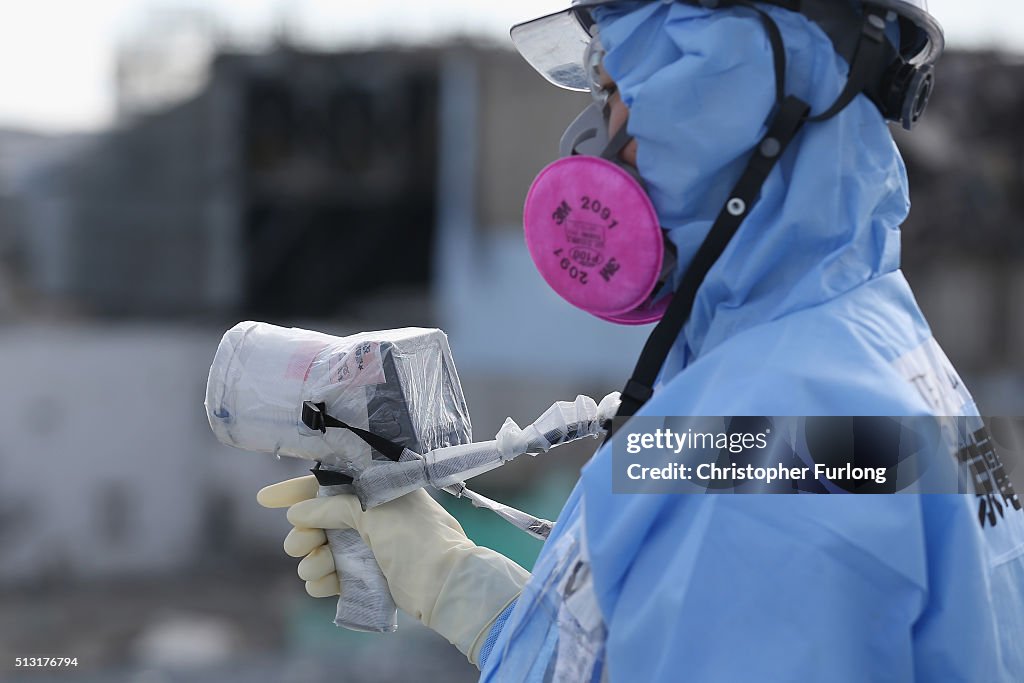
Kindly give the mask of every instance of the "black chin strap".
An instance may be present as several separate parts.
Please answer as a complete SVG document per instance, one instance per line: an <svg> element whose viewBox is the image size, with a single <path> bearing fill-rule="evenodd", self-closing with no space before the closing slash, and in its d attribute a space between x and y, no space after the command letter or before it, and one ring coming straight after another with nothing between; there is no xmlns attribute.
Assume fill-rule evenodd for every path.
<svg viewBox="0 0 1024 683"><path fill-rule="evenodd" d="M707 274L723 253L740 226L759 198L761 189L775 165L806 121L821 121L832 117L844 108L869 82L883 57L885 41L884 30L885 24L874 10L865 11L860 39L845 88L833 104L824 112L809 119L810 106L793 95L784 96L785 51L780 31L775 23L767 14L745 0L723 0L714 6L743 6L755 11L763 23L773 51L777 100L776 112L768 131L758 144L745 168L687 270L664 316L654 329L646 342L631 376L621 393L621 405L615 417L631 417L653 395L653 386L665 360L691 314L697 293ZM609 439L614 429L608 430Z"/></svg>
<svg viewBox="0 0 1024 683"><path fill-rule="evenodd" d="M886 24L881 8L867 6L863 17L860 34L855 53L851 63L846 84L843 90L832 105L827 110L808 119L811 122L823 121L833 117L843 109L859 94L869 86L886 63L891 60L885 33Z"/></svg>

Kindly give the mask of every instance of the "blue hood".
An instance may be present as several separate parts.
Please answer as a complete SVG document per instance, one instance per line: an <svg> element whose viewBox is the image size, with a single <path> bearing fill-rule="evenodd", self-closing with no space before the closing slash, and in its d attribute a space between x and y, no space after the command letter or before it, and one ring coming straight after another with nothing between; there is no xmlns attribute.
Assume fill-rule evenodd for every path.
<svg viewBox="0 0 1024 683"><path fill-rule="evenodd" d="M663 372L663 380L738 332L829 300L899 267L900 225L910 209L905 167L880 112L863 94L831 120L805 125L765 184L760 199L699 290L692 315ZM708 10L677 3L627 3L594 11L607 54L604 63L630 109L628 129L638 142L638 166L665 230L679 252L678 282L739 177L755 144L765 134L776 96L771 46L760 23L749 9ZM824 111L843 89L848 68L824 33L801 15L772 7L764 7L782 30L787 58L786 91L811 103L812 113Z"/></svg>
<svg viewBox="0 0 1024 683"><path fill-rule="evenodd" d="M594 599L606 628L595 661L611 680L666 681L826 680L841 683L875 680L1019 681L1024 662L1024 554L1024 515L982 528L974 496L634 495L614 493L613 478L624 474L606 443L586 466L483 670L484 681L543 680L585 663L593 645L593 611L577 579L583 556L589 558ZM879 112L861 96L834 119L806 125L770 176L759 201L699 291L693 314L663 372L663 383L636 415L978 415L972 399L928 329L898 268L900 223L909 209L904 167ZM628 128L638 141L638 167L685 269L766 127L775 97L771 50L760 23L745 10L706 11L675 3L651 3L595 12L608 53L605 64L631 109ZM784 34L788 60L787 89L823 112L844 85L846 68L822 32L798 15L768 8Z"/></svg>

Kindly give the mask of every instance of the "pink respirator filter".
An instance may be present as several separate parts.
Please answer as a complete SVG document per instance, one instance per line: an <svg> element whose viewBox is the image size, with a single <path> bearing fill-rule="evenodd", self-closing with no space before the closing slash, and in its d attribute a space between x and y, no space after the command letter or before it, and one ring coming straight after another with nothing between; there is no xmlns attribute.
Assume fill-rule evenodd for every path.
<svg viewBox="0 0 1024 683"><path fill-rule="evenodd" d="M543 169L531 185L524 205L524 230L527 247L537 268L547 283L569 303L604 320L633 325L655 322L663 316L671 297L666 295L652 302L651 298L657 288L664 260L664 240L656 212L646 192L630 174L613 163L599 157L578 155L559 159Z"/></svg>

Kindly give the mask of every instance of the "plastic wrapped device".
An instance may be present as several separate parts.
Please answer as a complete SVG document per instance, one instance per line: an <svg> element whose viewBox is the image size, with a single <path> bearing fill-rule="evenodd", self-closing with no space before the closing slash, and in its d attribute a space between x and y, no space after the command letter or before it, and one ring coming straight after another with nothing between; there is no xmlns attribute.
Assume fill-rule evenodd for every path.
<svg viewBox="0 0 1024 683"><path fill-rule="evenodd" d="M472 441L470 418L445 333L436 329L406 328L338 337L310 331L255 322L241 322L224 334L214 358L207 387L206 407L212 429L220 441L239 448L308 459L349 474L363 470L374 459L387 459L349 430L331 429L322 432L309 428L302 420L303 402L324 403L327 414L404 446L416 453Z"/></svg>
<svg viewBox="0 0 1024 683"><path fill-rule="evenodd" d="M436 329L408 328L338 337L310 331L249 321L238 324L224 334L212 364L207 387L206 408L211 427L220 442L239 448L313 460L352 479L376 461L390 460L348 429L313 429L303 417L304 405L317 405L324 414L405 447L412 454L471 442L472 436L469 414L445 333ZM385 632L397 629L397 614L385 581L369 549L354 530L332 530L328 538L343 584L335 623L346 628ZM355 492L349 485L321 487L321 495Z"/></svg>

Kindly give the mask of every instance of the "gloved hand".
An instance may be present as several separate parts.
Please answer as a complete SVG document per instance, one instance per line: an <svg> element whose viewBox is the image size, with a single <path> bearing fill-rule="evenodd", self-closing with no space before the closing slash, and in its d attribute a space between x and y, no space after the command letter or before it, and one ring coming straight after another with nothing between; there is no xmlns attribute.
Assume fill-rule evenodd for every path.
<svg viewBox="0 0 1024 683"><path fill-rule="evenodd" d="M287 518L294 527L283 542L286 554L303 558L297 569L311 597L327 597L339 594L340 584L323 529L355 528L373 552L398 606L453 643L474 664L478 664L480 650L496 618L519 594L530 573L498 552L473 544L457 521L422 489L364 512L355 496L341 495L317 498L318 484L312 475L267 486L258 493L257 502L268 508L289 507Z"/></svg>

